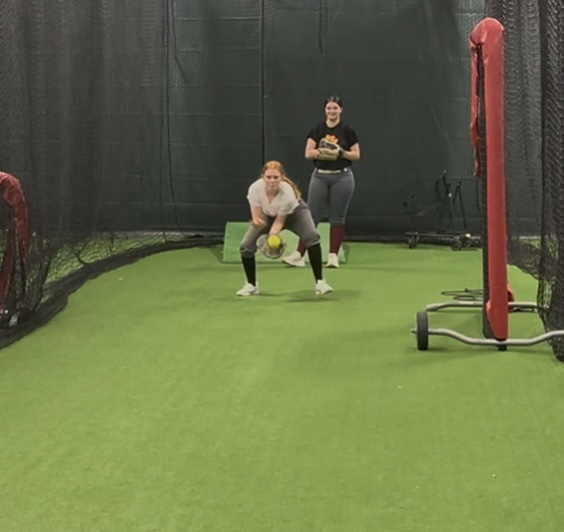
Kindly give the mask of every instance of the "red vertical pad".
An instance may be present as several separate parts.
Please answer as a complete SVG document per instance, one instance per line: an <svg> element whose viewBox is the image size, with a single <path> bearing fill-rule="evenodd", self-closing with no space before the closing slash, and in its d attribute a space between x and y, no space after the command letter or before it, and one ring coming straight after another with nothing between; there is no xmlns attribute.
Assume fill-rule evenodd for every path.
<svg viewBox="0 0 564 532"><path fill-rule="evenodd" d="M6 236L5 249L0 268L0 310L4 310L7 304L8 296L16 269L16 261L18 261L19 271L23 277L23 282L25 286L25 277L27 273L30 237L28 209L22 187L18 179L9 174L0 172L0 190L4 200L10 209L10 213L5 232Z"/></svg>
<svg viewBox="0 0 564 532"><path fill-rule="evenodd" d="M505 340L508 336L508 318L509 314L508 295L511 291L508 286L507 271L507 232L505 186L504 139L504 29L500 22L491 18L487 18L477 24L470 36L470 45L472 53L472 84L471 107L472 119L470 129L471 140L476 154L480 144L478 121L481 103L485 109L485 123L487 194L486 200L487 218L487 247L489 298L485 303L487 317L494 339ZM479 102L475 88L479 73L484 76L484 102Z"/></svg>

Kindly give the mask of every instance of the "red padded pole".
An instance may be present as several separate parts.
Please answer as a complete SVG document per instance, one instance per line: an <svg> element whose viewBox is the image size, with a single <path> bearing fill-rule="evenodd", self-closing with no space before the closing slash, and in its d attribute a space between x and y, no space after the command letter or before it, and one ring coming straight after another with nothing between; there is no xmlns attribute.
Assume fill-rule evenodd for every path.
<svg viewBox="0 0 564 532"><path fill-rule="evenodd" d="M505 340L508 336L508 321L509 314L508 295L511 291L508 286L507 271L507 237L504 148L504 29L500 21L487 17L476 26L470 36L470 44L472 51L472 73L473 85L471 109L472 119L470 134L475 151L479 145L477 117L479 104L475 89L478 72L478 58L477 49L481 49L481 58L483 65L485 110L487 195L486 199L487 219L487 238L489 298L486 304L486 314L494 339Z"/></svg>

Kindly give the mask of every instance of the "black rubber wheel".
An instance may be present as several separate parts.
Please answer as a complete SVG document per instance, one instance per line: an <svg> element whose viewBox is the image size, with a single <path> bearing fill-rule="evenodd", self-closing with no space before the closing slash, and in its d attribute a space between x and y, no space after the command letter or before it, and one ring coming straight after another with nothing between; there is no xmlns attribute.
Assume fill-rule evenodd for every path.
<svg viewBox="0 0 564 532"><path fill-rule="evenodd" d="M408 242L408 247L411 249L416 248L418 240L417 237L411 236L413 237L409 237Z"/></svg>
<svg viewBox="0 0 564 532"><path fill-rule="evenodd" d="M463 248L463 244L462 239L458 238L454 238L451 242L451 246L450 246L453 251L459 251Z"/></svg>
<svg viewBox="0 0 564 532"><path fill-rule="evenodd" d="M463 238L462 236L462 244L463 248L469 249L469 248L473 247L473 242L471 236L467 235L466 234Z"/></svg>
<svg viewBox="0 0 564 532"><path fill-rule="evenodd" d="M416 332L417 346L418 350L423 351L427 351L429 344L429 333L428 316L425 311L417 312L416 319Z"/></svg>

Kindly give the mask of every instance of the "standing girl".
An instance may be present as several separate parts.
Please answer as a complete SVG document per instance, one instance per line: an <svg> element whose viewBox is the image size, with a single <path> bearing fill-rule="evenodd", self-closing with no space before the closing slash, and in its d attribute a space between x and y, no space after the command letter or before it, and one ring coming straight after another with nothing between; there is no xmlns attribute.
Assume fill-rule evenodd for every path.
<svg viewBox="0 0 564 532"><path fill-rule="evenodd" d="M345 236L345 225L347 212L354 192L355 181L351 163L360 159L360 149L358 136L352 127L341 121L343 104L339 97L331 95L324 104L326 119L312 128L307 137L305 152L305 158L313 161L314 169L310 181L308 195L308 203L316 226L327 212L330 225L330 243L327 267L339 268L338 254ZM297 267L305 266L304 257L306 246L304 242L300 240L297 251L282 259L286 264Z"/></svg>

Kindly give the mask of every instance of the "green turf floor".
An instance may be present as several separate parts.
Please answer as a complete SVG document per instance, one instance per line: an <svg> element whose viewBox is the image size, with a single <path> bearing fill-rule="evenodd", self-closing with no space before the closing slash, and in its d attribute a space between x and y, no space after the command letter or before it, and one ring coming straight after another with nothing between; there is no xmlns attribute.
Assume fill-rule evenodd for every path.
<svg viewBox="0 0 564 532"><path fill-rule="evenodd" d="M292 269L277 265L260 265L259 276L264 296L245 299L233 297L243 280L239 266L221 264L221 250L197 249L160 254L94 279L72 296L68 307L45 327L0 353L0 530L21 532L66 531L284 532L559 531L564 521L561 490L564 473L564 370L546 345L504 352L466 346L449 339L431 338L432 352L417 352L411 330L416 312L428 303L441 300L440 291L480 287L480 253L369 244L351 245L348 266L326 274L336 292L325 298L314 297L310 269ZM430 316L432 326L453 327L467 334L480 333L478 311L446 312ZM535 314L513 316L512 333L527 336L542 331ZM519 299L534 299L535 281L512 270L512 284Z"/></svg>

